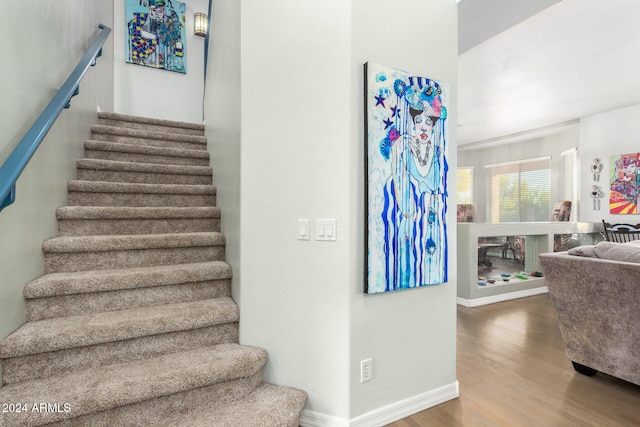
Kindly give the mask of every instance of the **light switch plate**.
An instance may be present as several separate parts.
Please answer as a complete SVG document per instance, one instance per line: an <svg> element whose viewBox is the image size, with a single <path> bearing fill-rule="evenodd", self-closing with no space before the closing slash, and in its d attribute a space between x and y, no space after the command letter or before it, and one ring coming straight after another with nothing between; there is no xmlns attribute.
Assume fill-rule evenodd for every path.
<svg viewBox="0 0 640 427"><path fill-rule="evenodd" d="M310 240L310 220L308 219L299 219L298 222L298 240Z"/></svg>
<svg viewBox="0 0 640 427"><path fill-rule="evenodd" d="M321 241L337 241L337 223L336 219L316 219L316 240Z"/></svg>

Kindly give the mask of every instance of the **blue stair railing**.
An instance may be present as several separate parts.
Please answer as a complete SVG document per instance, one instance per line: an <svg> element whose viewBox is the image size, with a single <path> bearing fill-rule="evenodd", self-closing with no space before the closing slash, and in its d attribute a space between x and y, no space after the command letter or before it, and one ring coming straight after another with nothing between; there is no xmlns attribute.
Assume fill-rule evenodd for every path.
<svg viewBox="0 0 640 427"><path fill-rule="evenodd" d="M16 181L23 171L63 109L70 107L71 98L79 94L79 84L89 67L96 65L96 59L102 55L102 48L112 29L100 23L101 31L73 71L41 114L0 168L0 211L14 202L16 195Z"/></svg>

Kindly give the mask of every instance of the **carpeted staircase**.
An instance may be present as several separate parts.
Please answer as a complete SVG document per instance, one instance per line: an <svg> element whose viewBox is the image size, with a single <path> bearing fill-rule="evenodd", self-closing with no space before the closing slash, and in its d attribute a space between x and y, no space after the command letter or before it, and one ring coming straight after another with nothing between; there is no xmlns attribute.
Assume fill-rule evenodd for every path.
<svg viewBox="0 0 640 427"><path fill-rule="evenodd" d="M110 113L99 113L99 124L92 126L92 139L85 143L86 158L77 161L78 179L68 183L69 206L56 210L60 235L43 243L45 275L25 285L24 293L27 303L27 323L0 343L0 355L3 365L3 386L0 391L0 425L141 426L297 426L306 398L305 392L262 382L262 368L268 358L265 349L238 345L239 309L230 296L232 270L225 260L225 237L220 231L220 217L202 125L134 117Z"/></svg>

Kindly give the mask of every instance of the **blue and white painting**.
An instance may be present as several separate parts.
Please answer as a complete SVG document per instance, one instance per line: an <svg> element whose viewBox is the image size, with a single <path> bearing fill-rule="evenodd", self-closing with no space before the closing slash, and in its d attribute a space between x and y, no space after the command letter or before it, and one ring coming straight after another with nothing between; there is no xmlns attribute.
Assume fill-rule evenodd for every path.
<svg viewBox="0 0 640 427"><path fill-rule="evenodd" d="M370 294L440 284L448 280L448 253L447 230L445 218L447 210L447 142L448 138L447 109L449 102L448 86L438 81L369 62L365 67L366 90L367 208L367 274L366 292Z"/></svg>

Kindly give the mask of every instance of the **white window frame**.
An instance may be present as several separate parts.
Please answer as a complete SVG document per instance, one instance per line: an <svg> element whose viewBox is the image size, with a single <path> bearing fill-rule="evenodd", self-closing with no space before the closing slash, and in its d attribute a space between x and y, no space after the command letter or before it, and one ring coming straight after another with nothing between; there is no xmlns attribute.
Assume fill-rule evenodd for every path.
<svg viewBox="0 0 640 427"><path fill-rule="evenodd" d="M488 170L487 174L489 181L489 190L488 197L489 201L491 222L499 223L499 206L500 200L493 197L494 191L492 179L493 175L492 170L502 167L517 166L518 168L518 183L520 183L521 169L522 165L535 162L547 162L549 173L549 193L550 191L551 181L550 177L551 171L551 156L544 156L535 158L525 159L514 161L491 164L485 166ZM518 222L523 222L521 205L522 201L521 194L518 193L517 197L518 209ZM549 199L546 211L547 214L546 219L535 221L542 222L549 221L551 208ZM518 185L518 192L520 189L520 185Z"/></svg>

